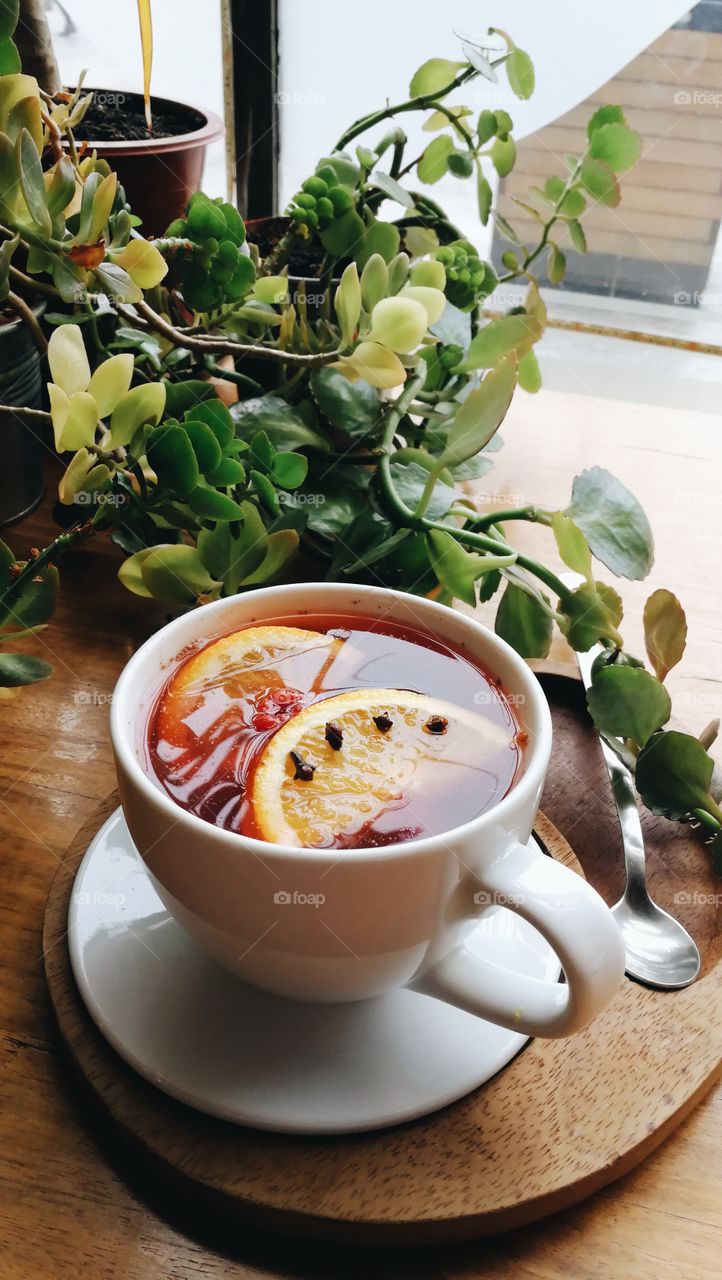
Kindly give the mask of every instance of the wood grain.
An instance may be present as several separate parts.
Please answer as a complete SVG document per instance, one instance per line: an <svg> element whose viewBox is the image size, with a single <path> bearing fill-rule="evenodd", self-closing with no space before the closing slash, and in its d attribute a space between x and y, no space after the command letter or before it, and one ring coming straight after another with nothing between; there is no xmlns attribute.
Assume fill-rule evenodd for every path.
<svg viewBox="0 0 722 1280"><path fill-rule="evenodd" d="M60 609L45 632L25 647L56 662L54 679L3 705L0 757L0 867L4 907L0 920L0 1240L3 1280L206 1280L368 1280L369 1273L383 1280L517 1280L610 1280L717 1280L722 1242L722 1091L718 1087L667 1143L633 1172L572 1210L501 1237L467 1245L367 1254L280 1240L251 1226L221 1231L203 1210L162 1192L157 1179L105 1141L106 1127L90 1107L60 1054L42 974L41 928L47 889L74 835L115 784L107 737L108 698L130 652L163 620L163 612L129 595L116 582L119 553L100 540L65 559ZM648 593L662 584L677 592L686 607L690 628L687 656L669 680L680 725L697 733L722 707L722 594L718 589L715 553L722 540L719 494L722 442L718 421L706 415L591 398L580 383L578 396L550 392L516 397L503 432L505 444L484 484L488 505L567 504L573 475L594 461L611 469L639 496L656 531L656 565L646 583L623 583L625 636L633 651L642 653L641 607ZM591 853L609 877L609 901L619 876L621 846L601 778L575 812L594 802L595 821L566 831L589 875ZM674 892L708 889L706 875L679 862L679 828L662 822L654 855L656 896L675 912ZM3 535L20 554L53 533L50 497L31 518ZM536 526L508 526L523 548L554 564L549 532ZM711 903L695 925L712 937L718 908ZM558 794L546 794L545 809L561 828ZM61 466L49 457L48 492L57 485ZM649 353L643 348L629 351L629 363L643 365ZM569 660L564 642L556 641L554 655ZM574 787L573 775L559 785L559 795Z"/></svg>
<svg viewBox="0 0 722 1280"><path fill-rule="evenodd" d="M505 1231L570 1206L629 1170L653 1150L692 1109L720 1074L722 1050L722 995L715 972L675 999L628 982L595 1025L567 1041L533 1041L507 1068L467 1098L417 1122L377 1133L311 1140L260 1133L208 1118L160 1094L125 1065L100 1035L84 1007L73 978L66 941L68 907L76 871L95 832L119 803L113 792L78 834L52 884L44 926L45 973L60 1033L82 1078L142 1163L151 1166L179 1192L204 1200L213 1210L238 1222L251 1220L272 1230L366 1245L400 1245L462 1240ZM569 735L569 720L555 722L555 771L562 776L574 767L578 782L586 773L578 736ZM578 861L555 827L540 813L535 829L550 854L581 872Z"/></svg>

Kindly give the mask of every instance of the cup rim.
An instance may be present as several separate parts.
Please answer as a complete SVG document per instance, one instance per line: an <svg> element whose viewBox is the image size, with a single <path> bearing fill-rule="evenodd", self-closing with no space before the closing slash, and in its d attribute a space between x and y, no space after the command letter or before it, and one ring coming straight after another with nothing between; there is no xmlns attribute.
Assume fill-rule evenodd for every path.
<svg viewBox="0 0 722 1280"><path fill-rule="evenodd" d="M322 862L331 856L342 857L344 863L370 859L381 861L389 857L420 856L481 832L515 808L536 797L544 781L551 751L552 725L548 702L532 671L509 644L476 619L431 600L381 586L335 583L304 582L275 585L208 603L172 620L152 634L134 653L121 672L114 689L110 711L110 736L116 760L147 800L167 814L174 825L181 821L206 840L268 860L300 856ZM179 805L143 768L132 745L139 713L147 723L148 707L143 701L144 688L138 677L140 670L172 632L184 629L190 618L199 620L198 631L204 633L203 621L247 603L250 610L261 600L279 600L279 613L283 597L300 589L311 595L320 591L328 598L331 613L335 597L339 613L364 613L363 608L354 610L349 597L370 602L383 597L408 607L411 602L429 619L419 622L434 634L433 620L443 621L451 613L471 640L481 632L485 645L499 652L513 666L525 697L530 697L538 724L535 735L527 749L530 753L522 775L496 804L467 822L444 831L414 839L381 846L340 851L272 843L216 826ZM177 646L179 652L190 642L187 638ZM140 690L133 706L133 686ZM319 602L317 612L324 612L324 601ZM226 633L222 628L216 629L218 637ZM128 704L133 712L127 720ZM314 613L315 604L307 612Z"/></svg>

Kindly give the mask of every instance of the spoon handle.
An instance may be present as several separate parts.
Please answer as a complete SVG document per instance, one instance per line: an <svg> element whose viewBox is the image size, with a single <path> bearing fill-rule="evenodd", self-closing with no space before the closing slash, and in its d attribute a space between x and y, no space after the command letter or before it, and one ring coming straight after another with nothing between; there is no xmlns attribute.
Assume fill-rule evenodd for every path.
<svg viewBox="0 0 722 1280"><path fill-rule="evenodd" d="M599 741L611 784L622 837L627 881L625 896L632 898L637 894L646 897L646 871L644 841L631 771L600 735ZM604 651L602 645L596 645L586 653L576 653L580 673L585 689L590 688L592 666L597 656Z"/></svg>

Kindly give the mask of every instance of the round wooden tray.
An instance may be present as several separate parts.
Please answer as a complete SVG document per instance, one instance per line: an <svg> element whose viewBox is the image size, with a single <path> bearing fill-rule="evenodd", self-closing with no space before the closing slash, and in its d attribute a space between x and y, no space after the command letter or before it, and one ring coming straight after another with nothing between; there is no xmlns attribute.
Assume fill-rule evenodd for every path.
<svg viewBox="0 0 722 1280"><path fill-rule="evenodd" d="M391 1130L337 1138L306 1138L262 1133L217 1121L174 1101L141 1079L115 1054L90 1019L73 981L65 939L69 898L75 874L92 836L119 802L114 793L77 836L54 880L46 910L44 948L47 980L60 1031L78 1070L143 1169L158 1171L172 1187L228 1218L281 1231L371 1245L407 1245L488 1235L524 1224L577 1202L635 1166L681 1122L720 1075L722 1051L722 991L716 893L706 853L688 832L656 820L644 818L653 893L691 928L703 953L703 976L691 987L676 993L653 992L627 980L607 1011L589 1029L566 1041L532 1041L505 1070L470 1096L431 1116ZM581 870L559 827L573 840L588 878L613 902L621 883L621 857L608 783L574 682L551 679L548 688L555 715L555 753L537 832L551 855Z"/></svg>

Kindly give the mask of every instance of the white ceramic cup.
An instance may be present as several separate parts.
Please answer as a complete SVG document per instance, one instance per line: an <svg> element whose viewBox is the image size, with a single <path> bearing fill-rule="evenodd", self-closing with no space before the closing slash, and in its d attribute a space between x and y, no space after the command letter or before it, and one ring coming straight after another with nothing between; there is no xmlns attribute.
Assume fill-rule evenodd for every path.
<svg viewBox="0 0 722 1280"><path fill-rule="evenodd" d="M528 847L551 750L552 730L548 706L536 679L511 647L470 617L433 602L380 588L337 584L298 584L267 588L206 605L171 622L146 642L127 664L118 681L112 702L111 729L121 800L131 835L169 912L208 953L247 982L296 1001L333 1002L364 1000L404 984L508 1028L535 1036L562 1037L580 1030L604 1008L620 985L624 967L623 943L603 899L577 874ZM154 699L181 651L188 645L277 617L299 618L313 612L332 616L356 614L423 628L496 674L517 707L529 737L523 772L507 795L487 812L460 827L413 841L365 850L308 850L273 845L220 829L178 806L148 773L143 740ZM559 956L566 983L535 980L500 967L472 951L466 944L482 913L502 904L521 914L539 930Z"/></svg>

